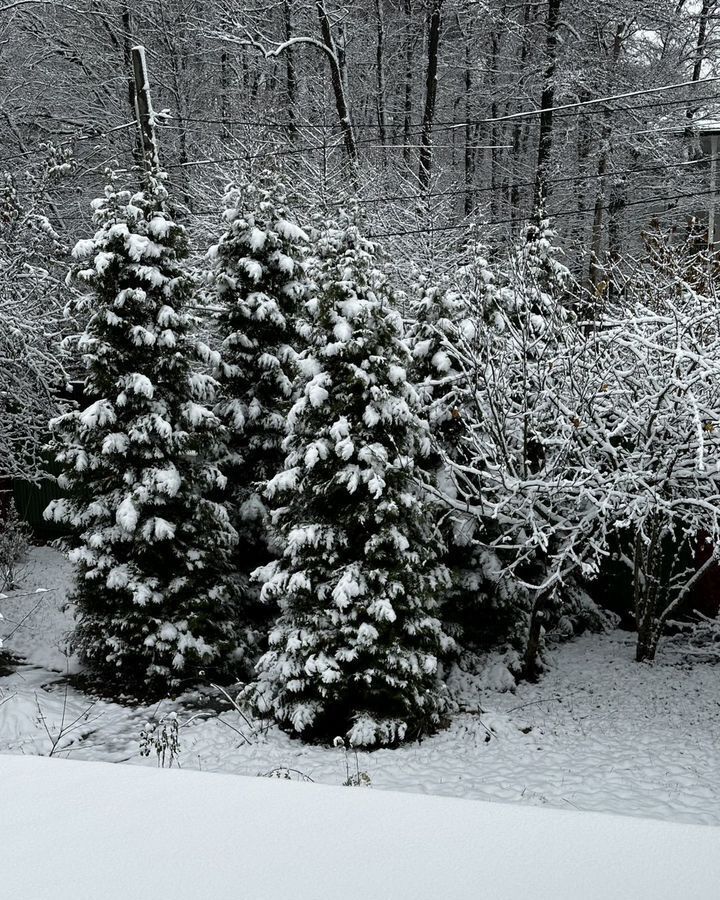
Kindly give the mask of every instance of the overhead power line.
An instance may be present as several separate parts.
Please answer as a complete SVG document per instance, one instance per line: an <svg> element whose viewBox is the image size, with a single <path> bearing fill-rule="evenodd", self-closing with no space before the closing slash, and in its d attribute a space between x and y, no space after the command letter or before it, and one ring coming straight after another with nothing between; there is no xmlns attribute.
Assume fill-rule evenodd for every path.
<svg viewBox="0 0 720 900"><path fill-rule="evenodd" d="M109 137L112 134L136 126L136 122L132 121L109 129L105 131L91 134L81 134L72 136L56 143L49 139L47 142L42 142L57 148L65 147L79 141L87 141L98 140ZM29 157L43 152L43 148L37 147L0 157L0 164Z"/></svg>
<svg viewBox="0 0 720 900"><path fill-rule="evenodd" d="M605 113L605 108L592 108L614 101L716 83L720 80L719 76L695 81L678 82L645 89L609 95L599 98L556 106L544 112L552 111L557 114L572 114L581 108L591 113ZM267 122L247 120L228 120L185 116L183 122L206 124L234 125L261 128L298 128L321 129L338 127L338 123ZM432 132L457 129L475 125L494 124L539 116L544 110L535 109L496 117L463 121L438 121L433 123ZM97 140L109 137L112 133L135 126L135 122L128 122L102 132L74 136L59 142L54 146L66 146L77 141ZM626 108L625 112L689 102L688 98L650 102ZM298 153L332 149L330 145L325 143L312 146L283 151L274 151L274 155L291 155ZM0 157L0 164L31 156L42 151L36 148ZM404 143L380 145L366 148L387 150L404 149ZM707 118L706 114L696 119L679 123L678 128L692 128L693 124ZM212 162L230 162L251 159L255 155L247 155L243 157L229 157ZM479 145L472 149L507 149L507 145ZM355 123L355 128L370 128L377 131L377 124ZM199 160L172 164L172 167L201 164ZM359 144L372 144L375 138L358 139ZM159 127L181 127L172 120ZM412 123L410 129L415 130L423 127L422 123ZM705 99L709 102L720 99L717 94ZM443 145L435 144L439 150Z"/></svg>
<svg viewBox="0 0 720 900"><path fill-rule="evenodd" d="M542 111L556 113L586 109L592 113L604 113L604 109L589 109L609 102L677 90L688 87L696 87L720 81L720 76L694 81L693 80L663 85L657 87L615 94L589 100L563 104L544 110L540 108L518 112L499 117L472 119L461 121L438 120L433 123L433 129L452 129L481 124L492 124L541 115ZM202 124L232 125L246 127L325 129L339 127L336 121L316 123L293 121L266 121L197 117L190 115L182 117L184 121ZM628 111L689 102L689 98L684 97L676 100L656 101L625 108ZM377 123L354 123L353 128L358 129L368 128L377 130ZM422 129L425 125L421 122L413 122L408 125L398 123L412 130ZM718 99L714 97L705 99Z"/></svg>
<svg viewBox="0 0 720 900"><path fill-rule="evenodd" d="M491 124L518 119L522 119L541 114L551 112L555 113L567 110L575 110L623 99L628 99L633 97L659 93L686 87L703 85L720 81L720 76L695 81L693 80L664 85L646 89L621 93L569 104L563 104L543 109L538 108L533 110L510 114L503 116L476 120L475 122L459 123L456 127L463 127L467 124Z"/></svg>
<svg viewBox="0 0 720 900"><path fill-rule="evenodd" d="M615 170L603 173L588 173L549 179L550 186L565 183L575 183L587 181L601 181L606 179L621 178L636 175L643 175L652 171L662 171L689 168L720 160L720 155L714 156L707 155L696 160L647 165L640 169ZM489 193L497 191L497 187L487 186L466 186L458 189L431 191L427 194L407 193L369 197L354 197L353 201L363 205L368 205L402 201L408 201L420 203L426 200ZM534 188L534 180L520 182L515 182L507 186L514 188ZM194 210L192 215L219 215L222 210L218 209ZM345 200L332 201L332 206L341 206ZM308 204L296 203L296 208L305 208Z"/></svg>
<svg viewBox="0 0 720 900"><path fill-rule="evenodd" d="M489 228L507 224L518 224L518 219L503 219L484 222L466 222L437 226L433 226L389 232L382 232L369 235L370 238L383 238L442 232L467 228L473 225ZM655 203L662 203L680 199L694 199L695 197L715 194L716 190L704 190L690 193L682 193L649 197L624 203L624 207L630 207ZM545 217L551 221L556 219L587 215L593 212L593 208L584 208L582 209L570 210L548 211Z"/></svg>
<svg viewBox="0 0 720 900"><path fill-rule="evenodd" d="M503 225L517 225L528 221L527 217L510 218L485 221L467 217L464 221L445 225L428 225L416 228L391 231L368 233L368 238L372 240L419 235L433 235L439 233L469 229L473 227L489 229ZM626 202L625 207L631 207L656 203L663 203L680 199L690 199L715 193L712 189L689 193L679 193L671 195L659 195ZM588 215L593 209L583 209L548 211L544 217L552 223L554 220ZM196 247L192 252L204 254L208 252L209 247L202 248Z"/></svg>

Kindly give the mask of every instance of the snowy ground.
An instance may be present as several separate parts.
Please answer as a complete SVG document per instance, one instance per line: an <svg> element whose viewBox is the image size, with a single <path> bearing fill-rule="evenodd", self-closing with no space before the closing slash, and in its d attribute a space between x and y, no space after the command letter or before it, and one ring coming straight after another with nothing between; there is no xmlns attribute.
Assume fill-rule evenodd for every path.
<svg viewBox="0 0 720 900"><path fill-rule="evenodd" d="M461 679L460 697L469 711L456 716L449 729L414 746L347 757L335 748L307 747L274 729L255 735L235 712L199 712L192 700L140 709L96 701L67 686L63 674L74 665L63 652L63 636L73 620L61 609L69 582L68 567L58 552L40 547L33 551L21 595L0 600L0 633L8 634L7 647L26 659L13 673L0 679L0 753L42 755L156 766L156 758L140 755L140 734L148 720L178 713L180 750L174 764L183 768L255 776L285 769L291 778L340 785L350 776L365 772L374 788L563 808L600 811L702 824L720 824L720 666L705 662L688 665L679 655L665 654L655 666L637 666L632 660L632 636L620 632L602 636L586 636L553 651L553 667L538 685L522 685L516 693L498 693L487 686L498 678ZM47 594L34 594L38 587L51 589Z"/></svg>
<svg viewBox="0 0 720 900"><path fill-rule="evenodd" d="M515 900L526 896L538 900L675 900L716 897L720 871L716 829L611 816L416 796L179 771L156 772L125 766L0 756L3 814L0 820L3 895L28 900L125 900L172 896L173 900L314 900L341 897L345 900L424 900L428 898Z"/></svg>

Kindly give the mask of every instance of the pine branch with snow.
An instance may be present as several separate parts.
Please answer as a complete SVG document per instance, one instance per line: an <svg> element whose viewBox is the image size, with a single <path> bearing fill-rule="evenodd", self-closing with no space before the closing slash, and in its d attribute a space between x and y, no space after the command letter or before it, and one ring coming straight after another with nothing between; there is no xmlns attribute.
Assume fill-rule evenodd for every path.
<svg viewBox="0 0 720 900"><path fill-rule="evenodd" d="M225 466L229 479L228 506L233 524L240 536L235 562L242 580L248 615L259 622L262 617L257 608L257 589L247 577L256 566L270 560L266 533L267 501L262 494L263 484L277 473L283 462L281 445L286 433L286 418L291 406L298 345L302 340L298 330L298 317L309 286L304 263L308 238L289 213L285 186L271 173L264 172L255 180L246 180L226 193L224 219L226 230L210 252L210 283L219 312L217 322L221 348L216 373L220 388L215 411L227 427Z"/></svg>
<svg viewBox="0 0 720 900"><path fill-rule="evenodd" d="M391 293L375 262L373 246L363 239L354 223L346 219L341 226L328 229L320 241L320 259L315 276L319 290L307 303L310 347L301 360L306 374L304 388L290 413L284 470L270 480L267 493L281 504L273 516L274 531L285 549L281 558L258 573L263 581L262 598L278 602L281 612L249 695L258 713L272 716L284 727L310 740L346 734L352 746L391 745L437 728L447 706L439 676L439 661L453 646L436 615L442 594L450 586L448 570L438 561L443 551L442 538L417 482L416 460L430 452L427 425L420 419L418 395L406 378L410 358L400 319L391 307Z"/></svg>
<svg viewBox="0 0 720 900"><path fill-rule="evenodd" d="M91 672L120 692L167 692L197 680L206 667L218 676L235 672L243 647L235 626L235 608L228 560L237 538L224 508L214 499L227 481L215 463L224 432L212 410L216 383L198 365L208 360L208 350L194 338L185 306L195 288L183 265L187 243L184 229L174 222L166 190L158 180L145 192L132 195L109 184L104 197L94 202L95 235L75 246L75 277L89 289L77 303L77 312L90 317L85 331L69 343L85 366L85 406L52 421L52 448L64 471L59 481L66 495L49 506L45 518L67 525L72 531L70 556L76 567L75 602L80 612L75 641Z"/></svg>

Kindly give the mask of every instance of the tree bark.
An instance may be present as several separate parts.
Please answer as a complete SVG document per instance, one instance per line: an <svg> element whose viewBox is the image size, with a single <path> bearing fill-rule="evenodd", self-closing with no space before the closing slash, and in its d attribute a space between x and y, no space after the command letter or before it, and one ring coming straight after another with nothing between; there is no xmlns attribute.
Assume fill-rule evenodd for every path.
<svg viewBox="0 0 720 900"><path fill-rule="evenodd" d="M514 225L520 217L521 192L518 183L521 179L521 166L526 139L523 139L523 125L521 120L517 120L512 126L512 154L513 166L512 183L510 191L510 217ZM519 70L524 72L527 62L529 48L530 20L532 5L530 0L523 0L521 28L521 39L519 59ZM521 104L518 103L518 111L521 111Z"/></svg>
<svg viewBox="0 0 720 900"><path fill-rule="evenodd" d="M292 48L288 48L285 53L286 69L286 87L288 123L288 133L291 138L295 138L297 134L296 114L297 92L297 80L294 55ZM293 28L291 0L283 0L283 14L285 37L286 42L293 38Z"/></svg>
<svg viewBox="0 0 720 900"><path fill-rule="evenodd" d="M465 216L470 215L474 208L474 198L471 188L473 182L475 163L475 152L473 148L473 128L470 122L471 109L470 100L472 85L471 52L469 44L466 38L465 55L465 93L464 112L465 116L464 139L464 184L465 190L463 207Z"/></svg>
<svg viewBox="0 0 720 900"><path fill-rule="evenodd" d="M232 137L232 130L230 126L230 90L229 63L227 49L221 51L220 67L221 121L221 141L227 145Z"/></svg>
<svg viewBox="0 0 720 900"><path fill-rule="evenodd" d="M404 95L403 152L403 158L406 165L410 164L411 150L410 152L412 119L412 92L414 71L413 67L414 59L413 8L412 0L404 0L404 7L406 18L405 43L405 72Z"/></svg>
<svg viewBox="0 0 720 900"><path fill-rule="evenodd" d="M428 53L425 86L425 101L422 125L418 178L421 190L425 191L429 188L432 159L432 129L434 120L437 91L437 81L438 59L441 28L441 13L443 0L432 0L428 20Z"/></svg>
<svg viewBox="0 0 720 900"><path fill-rule="evenodd" d="M600 153L597 171L597 190L594 211L591 240L590 253L589 286L597 296L601 284L605 279L605 270L602 251L606 198L606 182L610 164L613 114L609 106L604 106ZM614 68L619 60L625 35L625 22L617 24L613 41L612 62Z"/></svg>
<svg viewBox="0 0 720 900"><path fill-rule="evenodd" d="M357 167L359 160L352 119L348 100L346 80L341 55L341 51L333 37L330 20L323 0L316 0L316 7L323 43L329 52L328 56L331 70L331 80L337 112L348 158L353 168Z"/></svg>
<svg viewBox="0 0 720 900"><path fill-rule="evenodd" d="M527 640L522 663L521 676L525 681L536 682L543 669L539 657L542 646L542 634L547 611L547 605L549 598L548 593L539 593L535 600L530 615Z"/></svg>
<svg viewBox="0 0 720 900"><path fill-rule="evenodd" d="M380 142L384 147L387 142L386 111L385 105L386 97L384 51L385 35L385 26L383 4L383 0L375 0L376 22L377 39L376 48L377 109L377 116ZM383 150L383 159L386 163L386 150Z"/></svg>
<svg viewBox="0 0 720 900"><path fill-rule="evenodd" d="M546 23L546 66L544 74L539 131L537 164L533 204L533 215L537 220L544 213L547 199L547 170L552 149L553 133L553 111L555 92L554 80L557 63L557 47L560 16L561 0L548 0L548 11Z"/></svg>

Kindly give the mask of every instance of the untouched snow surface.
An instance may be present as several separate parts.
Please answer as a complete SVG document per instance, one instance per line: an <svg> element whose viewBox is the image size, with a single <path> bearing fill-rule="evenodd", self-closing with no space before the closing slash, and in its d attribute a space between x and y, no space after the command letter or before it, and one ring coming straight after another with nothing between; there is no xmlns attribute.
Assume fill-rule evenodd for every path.
<svg viewBox="0 0 720 900"><path fill-rule="evenodd" d="M182 768L253 776L272 773L340 786L350 776L366 773L373 788L580 810L592 810L710 825L720 825L720 665L698 660L692 665L666 647L655 666L634 664L631 634L589 635L558 647L551 654L552 668L537 685L521 685L516 694L495 691L504 681L497 672L454 676L451 683L465 711L455 717L449 729L423 741L399 749L354 755L329 747L307 747L274 728L254 734L232 709L214 702L218 695L211 690L149 707L132 708L90 698L66 684L64 673L75 665L63 652L65 632L72 626L71 612L62 609L70 581L68 564L56 551L41 547L33 551L25 575L24 594L0 601L0 636L11 634L6 645L26 661L0 680L0 753L55 756L156 766L155 754L145 757L140 754L140 734L147 722L176 712L179 724L179 753L173 764ZM50 593L34 595L37 587L51 588Z"/></svg>
<svg viewBox="0 0 720 900"><path fill-rule="evenodd" d="M337 898L360 900L491 897L495 900L561 900L623 898L635 900L673 900L716 896L720 876L719 831L714 828L494 804L179 771L157 771L105 764L0 756L3 814L0 824L4 896L61 900L128 900L132 898L171 897L175 900L261 900Z"/></svg>

